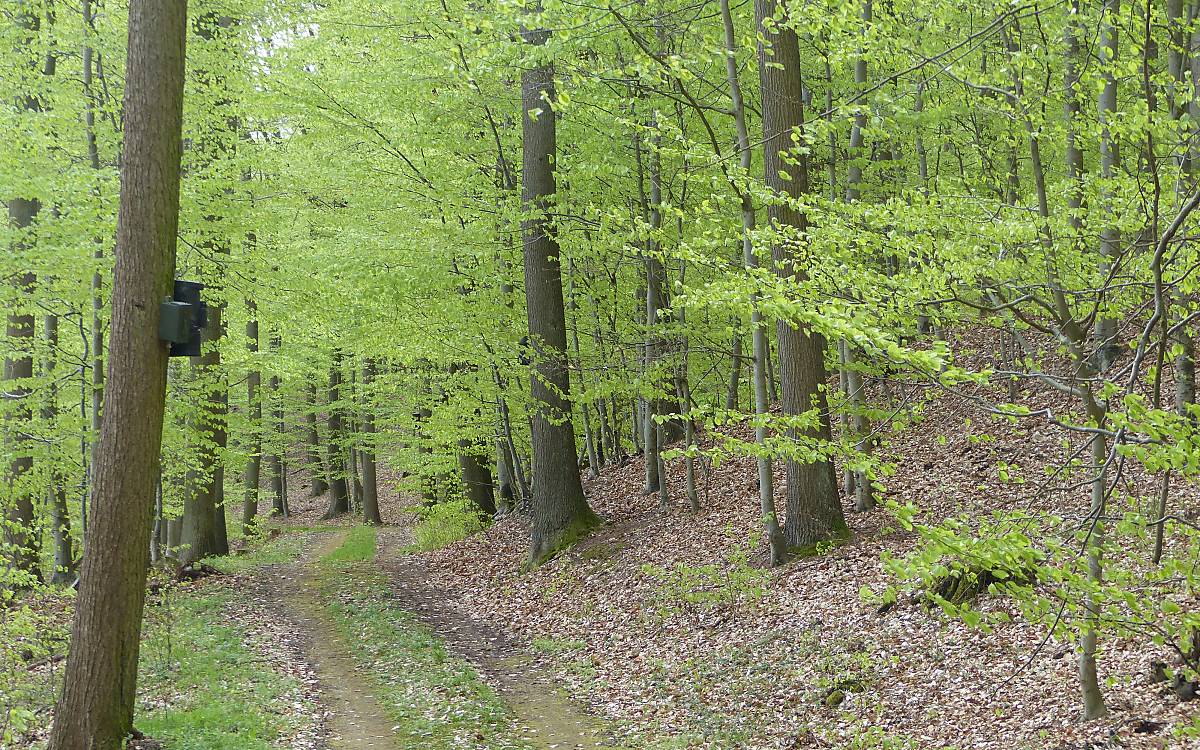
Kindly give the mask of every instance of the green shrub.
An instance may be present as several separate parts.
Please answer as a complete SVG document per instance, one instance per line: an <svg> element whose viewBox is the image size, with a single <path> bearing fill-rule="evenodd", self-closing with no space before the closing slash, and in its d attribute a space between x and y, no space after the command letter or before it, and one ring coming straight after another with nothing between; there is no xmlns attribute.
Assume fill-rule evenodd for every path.
<svg viewBox="0 0 1200 750"><path fill-rule="evenodd" d="M441 548L479 532L487 525L474 505L464 498L440 503L417 511L420 519L414 531L416 548L427 551Z"/></svg>

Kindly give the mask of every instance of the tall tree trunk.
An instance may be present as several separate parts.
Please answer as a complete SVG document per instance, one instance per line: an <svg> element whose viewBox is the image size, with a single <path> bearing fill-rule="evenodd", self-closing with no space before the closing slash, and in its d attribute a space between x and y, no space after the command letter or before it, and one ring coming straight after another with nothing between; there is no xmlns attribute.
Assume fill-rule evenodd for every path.
<svg viewBox="0 0 1200 750"><path fill-rule="evenodd" d="M342 359L340 352L335 352L329 378L329 415L328 463L330 474L330 497L329 504L322 518L327 520L349 511L349 490L345 457L342 408L339 404L340 399Z"/></svg>
<svg viewBox="0 0 1200 750"><path fill-rule="evenodd" d="M1119 148L1111 125L1117 110L1117 82L1116 71L1118 48L1118 19L1120 0L1108 0L1103 11L1099 54L1104 85L1098 100L1098 115L1101 132L1100 143L1101 210L1103 214L1100 233L1101 277L1106 277L1112 263L1120 252L1121 235L1112 203L1113 183L1119 168ZM1096 356L1100 371L1105 371L1115 360L1120 351L1116 318L1102 310L1096 320ZM1101 297L1101 305L1106 301Z"/></svg>
<svg viewBox="0 0 1200 750"><path fill-rule="evenodd" d="M375 439L375 419L372 395L372 386L375 376L375 363L369 358L365 358L363 363L362 388L360 396L362 411L362 419L361 430L364 442L361 450L363 495L362 503L364 523L381 526L382 520L379 507Z"/></svg>
<svg viewBox="0 0 1200 750"><path fill-rule="evenodd" d="M853 423L856 440L855 447L859 453L869 453L871 425L866 412L867 407L862 376L857 368L858 360L856 348L853 342L847 340L842 343L843 379L849 406L853 411ZM845 197L846 204L853 204L861 200L861 189L863 178L863 162L867 157L864 150L864 132L867 122L867 111L861 104L855 115L850 138L848 157L848 182ZM869 511L876 506L872 482L864 470L856 470L853 478L856 511ZM856 92L864 90L867 84L867 54L865 48L860 45L856 55L854 78ZM861 16L864 26L864 35L873 20L873 0L862 0Z"/></svg>
<svg viewBox="0 0 1200 750"><path fill-rule="evenodd" d="M533 491L530 563L537 565L600 523L584 497L577 461L575 435L571 416L569 376L566 360L566 328L558 245L548 215L553 209L555 195L556 117L552 107L555 99L553 66L545 59L549 31L522 29L522 35L533 62L522 74L523 181L522 202L530 216L522 220L522 231L528 327L536 357L531 382L532 399Z"/></svg>
<svg viewBox="0 0 1200 750"><path fill-rule="evenodd" d="M318 405L318 396L315 384L310 379L305 383L308 407L305 411L305 428L308 471L310 475L310 495L317 498L329 490L326 469L322 455L316 412Z"/></svg>
<svg viewBox="0 0 1200 750"><path fill-rule="evenodd" d="M797 37L791 28L771 21L779 10L777 0L755 0L756 21L760 34L759 55L764 141L764 173L767 186L774 192L799 200L809 192L807 154L795 151L785 160L784 156L791 148L793 131L804 126L800 61ZM830 440L828 410L823 388L826 381L824 337L799 324L782 318L777 323L777 332L783 414L792 416L815 412L818 425L803 432L805 440ZM831 460L818 459L805 463L793 459L787 460L787 515L784 531L789 546L807 548L818 542L848 535ZM803 281L805 274L798 251L806 246L807 216L790 205L774 203L767 208L773 231L779 233L771 250L776 271L783 279ZM789 437L801 437L793 430L789 430Z"/></svg>
<svg viewBox="0 0 1200 750"><path fill-rule="evenodd" d="M268 456L268 470L272 503L271 516L287 517L288 513L286 491L286 468L285 455L287 446L282 398L280 391L281 381L278 374L272 374L268 382L268 397L272 404L272 421L276 435L276 447ZM278 361L281 344L281 338L277 330L273 330L269 341L269 345L273 360Z"/></svg>
<svg viewBox="0 0 1200 750"><path fill-rule="evenodd" d="M131 0L129 14L129 35L124 110L124 145L114 281L106 411L95 470L94 517L89 528L65 672L64 688L55 711L49 750L118 750L132 730L141 621L145 592L147 554L164 415L167 348L157 337L160 301L171 294L179 207L179 175L187 2Z"/></svg>
<svg viewBox="0 0 1200 750"><path fill-rule="evenodd" d="M48 473L50 477L47 500L54 546L54 563L51 582L56 585L67 585L75 580L75 564L66 489L66 478L59 467L57 458L52 458ZM47 355L43 366L46 383L41 418L53 435L58 418L57 353L59 344L57 315L49 314L43 318L43 331L47 349Z"/></svg>
<svg viewBox="0 0 1200 750"><path fill-rule="evenodd" d="M90 414L91 442L89 480L90 486L95 463L101 423L104 388L104 355L105 339L103 321L104 314L102 265L104 257L104 241L97 237L93 258L95 265L91 281L91 375ZM93 15L90 0L81 0L85 42L82 53L82 79L85 111L84 116L86 143L90 166L97 175L101 167L96 132L95 112L98 106L93 86L93 73L95 66L95 53L89 41L94 30ZM81 521L85 533L87 525L87 504L86 496L81 508Z"/></svg>
<svg viewBox="0 0 1200 750"><path fill-rule="evenodd" d="M245 474L245 493L242 518L243 534L248 536L251 532L258 512L259 490L261 479L262 438L263 428L262 404L259 391L261 387L261 372L258 365L259 339L259 325L256 302L248 299L246 303L248 315L246 327L247 346L252 362L251 367L247 375L247 399L250 425L249 456Z"/></svg>
<svg viewBox="0 0 1200 750"><path fill-rule="evenodd" d="M34 495L28 484L33 462L29 429L33 415L30 382L33 376L34 316L23 304L8 310L6 332L8 353L4 361L3 394L10 403L5 411L4 436L10 458L4 480L8 487L8 503L5 508L4 547L0 550L13 570L18 573L17 586L22 588L29 582L42 580L39 564L40 537L35 525ZM20 236L32 228L40 209L40 202L34 197L10 195L8 199L8 219L18 238L12 252L18 257L28 252L28 240ZM31 10L18 5L16 17L19 37L23 35L31 48L41 20ZM33 293L36 281L33 271L22 270L10 277L18 298L26 298ZM18 104L27 112L36 112L42 109L38 99L31 94L21 94Z"/></svg>
<svg viewBox="0 0 1200 750"><path fill-rule="evenodd" d="M198 466L188 472L185 490L183 513L181 520L181 548L178 555L181 564L228 552L220 549L217 519L220 484L219 465L226 435L224 405L224 391L219 344L224 328L222 305L210 305L208 323L203 333L202 356L191 358L193 381L201 400L192 428L196 436L195 451L198 456Z"/></svg>
<svg viewBox="0 0 1200 750"><path fill-rule="evenodd" d="M767 434L766 421L769 415L771 404L766 372L769 357L766 327L757 290L751 293L752 371L755 417L755 442L761 446L765 445ZM726 70L737 133L740 166L747 178L752 164L752 153L736 61L737 44L729 0L719 0L724 30ZM768 542L772 566L782 564L786 555L786 541L777 516L774 497L774 482L772 460L768 455L759 455L756 459L758 474L757 482L761 513ZM750 192L742 188L737 188L741 204L743 264L748 271L758 267L758 258L752 243L757 221Z"/></svg>

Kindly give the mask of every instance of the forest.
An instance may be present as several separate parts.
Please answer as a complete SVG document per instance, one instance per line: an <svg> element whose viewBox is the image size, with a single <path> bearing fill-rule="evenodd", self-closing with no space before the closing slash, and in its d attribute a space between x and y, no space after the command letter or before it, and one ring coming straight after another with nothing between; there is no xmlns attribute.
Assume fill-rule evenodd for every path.
<svg viewBox="0 0 1200 750"><path fill-rule="evenodd" d="M6 320L0 405L0 750L430 749L1079 750L1200 747L1200 407L1195 384L1200 316L1200 0L0 0L0 296Z"/></svg>

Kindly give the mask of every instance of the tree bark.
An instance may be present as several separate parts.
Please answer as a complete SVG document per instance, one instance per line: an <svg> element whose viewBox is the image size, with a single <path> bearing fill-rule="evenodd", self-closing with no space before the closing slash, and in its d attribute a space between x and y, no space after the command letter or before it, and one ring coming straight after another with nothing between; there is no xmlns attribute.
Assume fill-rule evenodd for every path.
<svg viewBox="0 0 1200 750"><path fill-rule="evenodd" d="M339 404L340 398L342 357L340 353L335 352L329 380L329 415L328 464L330 472L330 497L327 509L322 518L327 520L349 511L349 491L345 452L343 445L343 423L342 408Z"/></svg>
<svg viewBox="0 0 1200 750"><path fill-rule="evenodd" d="M247 399L250 425L249 456L245 474L245 493L242 518L243 534L248 536L251 532L258 512L259 490L261 479L262 435L262 404L260 396L261 374L257 360L259 349L259 322L257 318L257 304L249 298L246 303L248 315L246 327L247 346L252 362L251 367L247 375Z"/></svg>
<svg viewBox="0 0 1200 750"><path fill-rule="evenodd" d="M755 441L760 447L765 444L767 436L766 421L770 412L771 404L766 371L768 358L767 333L757 291L751 292L752 380L755 415ZM736 60L737 43L729 0L719 0L723 23L727 82L730 88L739 152L739 165L747 178L752 165L752 152ZM768 542L771 566L776 566L784 561L786 554L786 542L776 513L772 459L766 455L760 455L756 457L757 483L761 516ZM747 271L752 271L760 265L752 242L756 226L756 214L750 193L745 188L738 188L742 225L742 261ZM740 336L734 343L740 349Z"/></svg>
<svg viewBox="0 0 1200 750"><path fill-rule="evenodd" d="M493 517L497 511L491 474L486 458L480 456L470 440L464 439L458 442L458 459L460 471L460 479L465 495L484 517Z"/></svg>
<svg viewBox="0 0 1200 750"><path fill-rule="evenodd" d="M569 376L566 360L566 326L558 246L549 214L553 209L555 192L556 116L552 108L555 96L553 67L544 57L549 31L522 29L522 35L534 64L522 72L522 108L523 142L522 203L529 216L522 221L522 231L528 327L536 358L531 375L532 400L533 490L530 563L536 566L600 523L584 497L576 456L576 441L571 416Z"/></svg>
<svg viewBox="0 0 1200 750"><path fill-rule="evenodd" d="M30 382L33 376L33 360L32 353L35 321L33 314L22 306L15 306L7 312L6 331L8 353L4 361L3 394L10 403L5 412L3 430L10 458L4 480L8 487L8 502L5 512L3 555L17 576L13 582L18 589L42 579L39 563L40 552L39 535L35 526L34 494L29 484L29 475L33 467L29 429L33 416ZM12 251L18 256L27 251L27 241L19 236L33 226L41 207L38 199L28 196L11 196L8 201L8 221L19 237ZM39 19L31 10L19 6L15 21L30 45L39 27ZM10 277L18 298L31 295L37 282L32 271L22 270ZM37 112L42 108L36 97L30 94L18 96L18 105L27 112Z"/></svg>
<svg viewBox="0 0 1200 750"><path fill-rule="evenodd" d="M1119 12L1120 0L1108 0L1102 9L1101 34L1099 54L1104 85L1098 100L1098 118L1101 130L1100 145L1100 198L1102 214L1100 236L1101 278L1107 277L1110 266L1120 252L1121 234L1113 214L1112 183L1119 169L1119 149L1111 124L1117 110L1117 84L1116 71L1118 48L1118 29L1116 16ZM1102 309L1096 319L1096 355L1099 369L1102 373L1114 362L1119 353L1117 319ZM1103 305L1105 301L1102 294L1099 302Z"/></svg>
<svg viewBox="0 0 1200 750"><path fill-rule="evenodd" d="M381 526L382 520L379 507L375 439L375 418L373 410L371 389L375 376L375 363L368 357L363 363L362 390L361 399L363 412L361 430L364 440L361 450L363 498L362 502L364 523Z"/></svg>
<svg viewBox="0 0 1200 750"><path fill-rule="evenodd" d="M54 561L51 583L58 585L69 585L75 580L75 565L71 527L66 491L66 480L54 457L49 468L50 484L47 493L47 505L50 515L51 530L54 543ZM45 393L41 416L47 430L53 435L58 418L57 353L59 344L57 315L49 314L43 318L43 330L47 353L43 368L46 379Z"/></svg>
<svg viewBox="0 0 1200 750"><path fill-rule="evenodd" d="M157 336L160 301L171 294L179 207L179 173L187 6L184 0L131 0L129 14L129 36L124 109L124 148L112 304L112 317L105 414L94 480L94 513L84 557L62 693L56 709L49 750L118 750L132 729L141 620L145 594L146 562L164 415L167 348Z"/></svg>
<svg viewBox="0 0 1200 750"><path fill-rule="evenodd" d="M305 418L307 453L307 463L310 476L310 496L319 497L329 490L326 469L322 455L316 413L318 406L318 398L316 385L309 379L306 383L306 388L308 407L305 412Z"/></svg>
<svg viewBox="0 0 1200 750"><path fill-rule="evenodd" d="M188 472L181 523L181 547L178 554L180 563L184 564L227 552L221 549L217 523L218 505L221 499L220 453L227 439L224 386L220 370L219 340L223 337L224 327L222 305L210 305L208 323L203 336L204 351L201 356L191 358L193 381L200 394L201 403L192 427L196 435L195 450L199 458L198 467Z"/></svg>
<svg viewBox="0 0 1200 750"><path fill-rule="evenodd" d="M792 150L793 132L804 127L801 71L797 36L792 29L772 22L778 10L777 0L754 0L756 19L760 37L759 58L764 139L764 173L767 186L775 193L798 199L809 191L806 153L796 151L785 161L783 154ZM805 440L829 441L831 435L824 386L826 381L824 337L799 324L783 319L776 322L783 413L789 417L815 411L820 424L803 432ZM838 495L833 463L827 459L817 459L805 464L793 459L787 461L787 516L783 531L790 547L808 548L819 542L849 534ZM772 204L767 209L773 230L779 234L771 250L776 273L788 280L802 280L807 217L790 205ZM789 437L800 437L789 430Z"/></svg>

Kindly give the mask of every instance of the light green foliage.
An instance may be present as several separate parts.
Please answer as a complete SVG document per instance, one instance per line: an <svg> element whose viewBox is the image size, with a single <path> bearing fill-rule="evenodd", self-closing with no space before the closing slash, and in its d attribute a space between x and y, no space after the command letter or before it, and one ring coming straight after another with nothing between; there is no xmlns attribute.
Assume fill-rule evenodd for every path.
<svg viewBox="0 0 1200 750"><path fill-rule="evenodd" d="M323 558L322 563L343 563L368 561L374 558L377 538L377 528L373 526L356 526L350 531L342 544Z"/></svg>
<svg viewBox="0 0 1200 750"><path fill-rule="evenodd" d="M213 558L204 561L224 573L237 574L265 565L273 565L291 562L299 558L303 545L303 536L294 530L289 533L283 533L273 539L265 541L252 542L247 554Z"/></svg>
<svg viewBox="0 0 1200 750"><path fill-rule="evenodd" d="M57 672L50 666L65 653L70 623L64 612L69 613L73 598L71 594L48 594L20 604L8 604L0 616L0 746L14 745L31 731L40 728L46 708L53 704L58 689Z"/></svg>
<svg viewBox="0 0 1200 750"><path fill-rule="evenodd" d="M415 545L419 550L430 550L442 548L478 532L485 528L486 524L473 504L463 498L438 503L429 507L422 507L414 511L419 519L413 530Z"/></svg>

